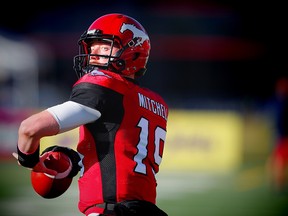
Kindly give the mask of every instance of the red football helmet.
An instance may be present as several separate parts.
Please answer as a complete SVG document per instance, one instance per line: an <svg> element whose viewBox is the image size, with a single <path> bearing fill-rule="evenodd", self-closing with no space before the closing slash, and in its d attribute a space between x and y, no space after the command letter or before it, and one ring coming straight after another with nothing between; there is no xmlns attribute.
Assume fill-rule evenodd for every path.
<svg viewBox="0 0 288 216"><path fill-rule="evenodd" d="M79 77L80 77L89 72L95 67L100 68L118 73L122 75L130 75L134 74L137 77L144 75L150 51L150 40L146 31L140 23L134 19L126 15L113 13L115 14L109 14L102 16L94 21L87 30L81 36L78 42L80 50L78 55L74 57L74 69ZM112 46L116 46L120 47L119 51L114 55L97 55L89 53L91 42L96 40L110 42ZM108 58L107 64L101 65L89 64L89 60L92 55Z"/></svg>

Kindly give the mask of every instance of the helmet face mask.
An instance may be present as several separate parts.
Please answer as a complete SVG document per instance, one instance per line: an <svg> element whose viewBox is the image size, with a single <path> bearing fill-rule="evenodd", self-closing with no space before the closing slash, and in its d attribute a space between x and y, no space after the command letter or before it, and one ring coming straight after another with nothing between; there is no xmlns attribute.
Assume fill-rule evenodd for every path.
<svg viewBox="0 0 288 216"><path fill-rule="evenodd" d="M74 57L74 68L79 78L85 74L88 73L96 67L128 76L133 74L137 77L144 75L150 51L150 40L144 28L137 21L132 18L122 14L108 14L96 19L91 25L88 30L83 33L80 38L78 43L79 47L79 54ZM110 55L105 55L91 54L90 49L91 44L97 41L111 44L111 50ZM107 59L106 64L90 64L90 58L96 56L103 59ZM119 50L112 56L112 51L115 46Z"/></svg>

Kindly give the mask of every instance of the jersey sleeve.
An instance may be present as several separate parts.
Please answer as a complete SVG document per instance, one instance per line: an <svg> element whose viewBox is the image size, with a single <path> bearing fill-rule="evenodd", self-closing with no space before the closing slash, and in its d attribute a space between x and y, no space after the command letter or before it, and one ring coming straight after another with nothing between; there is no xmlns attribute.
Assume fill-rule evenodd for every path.
<svg viewBox="0 0 288 216"><path fill-rule="evenodd" d="M87 106L91 108L96 109L102 113L105 108L104 108L106 93L107 89L101 86L95 84L89 83L79 83L79 84L73 87L70 97L70 100L83 105Z"/></svg>

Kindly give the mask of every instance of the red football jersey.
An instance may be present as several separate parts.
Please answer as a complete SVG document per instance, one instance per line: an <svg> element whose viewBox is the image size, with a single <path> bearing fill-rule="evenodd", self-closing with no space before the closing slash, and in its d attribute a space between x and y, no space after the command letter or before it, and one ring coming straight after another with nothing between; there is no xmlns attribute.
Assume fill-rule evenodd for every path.
<svg viewBox="0 0 288 216"><path fill-rule="evenodd" d="M83 165L78 183L80 192L79 209L83 212L92 205L105 202L117 202L125 200L143 200L156 203L156 189L157 183L155 175L159 170L159 166L162 159L164 146L166 135L166 129L168 114L168 107L162 97L146 88L140 87L135 80L124 78L118 74L101 70L94 70L77 81L73 87L72 93L70 99L71 100L98 110L101 112L101 117L94 122L84 125L80 127L80 138L77 148L78 152L84 156L82 161Z"/></svg>

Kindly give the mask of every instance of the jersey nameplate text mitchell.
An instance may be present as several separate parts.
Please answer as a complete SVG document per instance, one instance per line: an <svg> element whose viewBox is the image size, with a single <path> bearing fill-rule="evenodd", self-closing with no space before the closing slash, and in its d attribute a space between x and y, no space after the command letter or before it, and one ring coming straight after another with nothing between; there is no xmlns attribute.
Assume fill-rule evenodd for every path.
<svg viewBox="0 0 288 216"><path fill-rule="evenodd" d="M167 109L163 104L156 101L140 93L138 93L139 102L139 106L144 108L163 118L167 121Z"/></svg>

